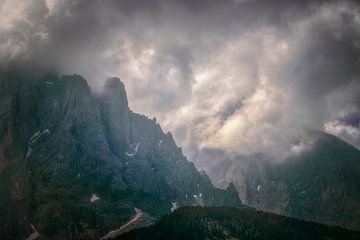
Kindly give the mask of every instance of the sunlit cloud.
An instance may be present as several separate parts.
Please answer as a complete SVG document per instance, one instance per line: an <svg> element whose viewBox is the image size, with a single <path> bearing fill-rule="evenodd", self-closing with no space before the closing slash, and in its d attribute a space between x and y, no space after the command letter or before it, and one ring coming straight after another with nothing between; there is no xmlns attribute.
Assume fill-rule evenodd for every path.
<svg viewBox="0 0 360 240"><path fill-rule="evenodd" d="M191 3L184 1L145 1L140 4L129 1L57 1L53 0L39 1L14 1L2 0L0 12L0 56L2 62L19 62L23 64L36 64L42 68L55 71L61 74L78 73L88 79L93 91L99 92L107 76L118 76L125 83L131 108L135 111L157 118L164 130L173 132L177 142L187 155L190 150L219 149L229 155L265 152L280 156L299 153L311 145L307 132L324 130L336 135L355 145L359 142L358 126L350 126L337 122L340 117L359 111L360 65L360 10L356 3L348 1L297 1L274 1L270 3L262 1L198 1Z"/></svg>

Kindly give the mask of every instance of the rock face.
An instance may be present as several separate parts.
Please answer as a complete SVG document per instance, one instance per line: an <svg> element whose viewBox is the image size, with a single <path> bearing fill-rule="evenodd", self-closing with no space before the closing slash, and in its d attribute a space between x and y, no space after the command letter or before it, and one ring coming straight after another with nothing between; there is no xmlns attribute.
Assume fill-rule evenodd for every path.
<svg viewBox="0 0 360 240"><path fill-rule="evenodd" d="M240 206L241 203L233 184L226 191L214 188L208 177L200 174L195 168L182 154L181 149L177 147L170 133L164 134L160 126L156 122L129 110L124 84L115 78L107 80L102 93L98 96L92 93L85 79L77 75L59 77L50 75L32 78L17 73L1 72L0 77L0 222L0 234L3 239L16 239L25 238L33 232L30 226L34 226L39 234L54 239L98 239L110 231L123 225L133 214L133 209L136 207L156 218L171 211L172 202L176 202L179 206L196 204L195 196L201 195L205 205L217 205Z"/></svg>
<svg viewBox="0 0 360 240"><path fill-rule="evenodd" d="M243 203L264 211L322 223L329 225L335 225L360 231L360 151L336 137L325 133L318 133L317 140L312 149L280 162L274 162L261 155L236 159L228 168L225 179L234 182Z"/></svg>

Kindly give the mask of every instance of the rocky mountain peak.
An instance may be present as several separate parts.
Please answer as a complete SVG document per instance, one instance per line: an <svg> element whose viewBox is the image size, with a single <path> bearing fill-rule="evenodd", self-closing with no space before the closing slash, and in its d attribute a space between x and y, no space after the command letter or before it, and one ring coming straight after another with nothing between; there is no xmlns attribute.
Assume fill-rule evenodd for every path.
<svg viewBox="0 0 360 240"><path fill-rule="evenodd" d="M111 101L119 108L124 108L124 110L128 108L128 104L127 95L124 84L123 83L120 79L116 77L112 77L107 79L103 87L103 94L102 92L103 97L109 101Z"/></svg>
<svg viewBox="0 0 360 240"><path fill-rule="evenodd" d="M83 89L90 90L90 89L87 82L82 76L75 74L71 75L64 75L61 79L64 83L74 88L78 88ZM56 79L56 77L49 75L51 76L47 76L46 79ZM49 81L45 81L49 84L51 84L51 82Z"/></svg>
<svg viewBox="0 0 360 240"><path fill-rule="evenodd" d="M129 141L130 131L130 119L129 115L130 111L128 105L127 95L124 84L120 80L119 78L108 78L105 83L103 89L101 100L101 108L104 125L106 129L106 134L113 152L118 155L124 154L124 150L127 148L130 143Z"/></svg>
<svg viewBox="0 0 360 240"><path fill-rule="evenodd" d="M360 151L356 148L334 136L323 132L312 132L314 140L313 145L310 149L281 161L269 158L265 155L259 154L252 156L240 156L232 161L226 172L225 179L230 182L234 182L243 203L264 211L332 225L340 226L356 230L360 229L360 200L360 186L358 178L360 171Z"/></svg>
<svg viewBox="0 0 360 240"><path fill-rule="evenodd" d="M111 78L107 80L100 96L95 96L91 91L85 79L78 75L70 75L61 77L48 75L29 81L25 75L19 77L15 74L1 76L0 91L0 127L0 218L9 224L0 228L0 235L8 239L24 239L32 233L31 223L38 233L51 239L98 239L110 231L118 228L132 216L134 207L139 208L153 217L158 217L170 212L174 202L179 206L199 204L210 205L243 206L236 193L214 188L209 179L198 172L192 163L187 160L175 143L171 135L163 132L159 124L143 115L132 112L129 108L124 84L117 78Z"/></svg>

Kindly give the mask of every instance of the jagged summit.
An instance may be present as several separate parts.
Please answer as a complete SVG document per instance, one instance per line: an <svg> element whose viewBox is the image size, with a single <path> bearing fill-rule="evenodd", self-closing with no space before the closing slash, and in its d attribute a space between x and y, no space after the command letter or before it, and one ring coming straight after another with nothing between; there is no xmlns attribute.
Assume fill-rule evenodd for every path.
<svg viewBox="0 0 360 240"><path fill-rule="evenodd" d="M124 84L120 80L119 78L108 78L104 84L103 91L101 97L101 106L100 111L101 111L103 120L106 128L106 133L108 137L110 146L113 152L119 155L124 154L129 144L130 132L130 111L128 106L128 102Z"/></svg>
<svg viewBox="0 0 360 240"><path fill-rule="evenodd" d="M124 83L118 78L117 77L113 77L111 78L107 78L105 84L104 84L102 93L104 97L110 98L115 101L115 105L116 103L120 109L120 107L128 108L128 101Z"/></svg>
<svg viewBox="0 0 360 240"><path fill-rule="evenodd" d="M71 87L76 88L90 89L90 88L87 82L81 75L74 74L72 75L65 75L60 78L60 82L61 81L67 84L71 85ZM46 81L47 77L44 78L45 82L49 84L50 83L51 83L50 81ZM56 80L56 77L53 79Z"/></svg>
<svg viewBox="0 0 360 240"><path fill-rule="evenodd" d="M39 234L54 239L98 239L110 231L118 228L134 214L132 210L136 207L156 218L170 212L174 202L179 206L199 204L212 205L243 206L234 191L215 189L211 182L197 171L193 164L186 159L170 134L165 134L156 122L129 109L124 84L117 78L107 79L101 96L94 96L90 90L85 79L78 75L70 75L59 78L53 75L37 78L28 85L26 77L2 74L1 78L0 105L1 112L0 151L0 217L6 224L0 228L0 235L6 239L24 239L31 234L33 225ZM96 201L91 201L92 196L96 196Z"/></svg>
<svg viewBox="0 0 360 240"><path fill-rule="evenodd" d="M360 172L360 151L337 137L323 132L314 132L313 136L315 140L311 149L304 151L281 162L258 156L251 158L240 157L232 162L228 168L225 177L229 182L234 182L240 197L244 203L264 211L322 223L329 225L336 225L356 230L360 230L360 183L358 179Z"/></svg>

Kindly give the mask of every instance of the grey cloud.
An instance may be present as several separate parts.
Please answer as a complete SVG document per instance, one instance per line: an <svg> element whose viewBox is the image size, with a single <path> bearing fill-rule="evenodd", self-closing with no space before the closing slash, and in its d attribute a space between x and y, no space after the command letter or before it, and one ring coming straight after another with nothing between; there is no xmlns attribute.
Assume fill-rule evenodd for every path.
<svg viewBox="0 0 360 240"><path fill-rule="evenodd" d="M267 151L274 153L283 152L295 145L306 141L306 131L319 130L343 116L359 112L360 100L358 94L360 88L359 47L360 11L357 3L348 1L260 1L256 0L244 1L217 0L183 1L148 0L138 1L118 1L54 0L54 5L48 10L46 1L34 0L28 4L18 1L24 8L23 14L11 21L12 27L0 26L0 53L1 64L18 64L33 69L69 74L78 73L88 79L94 90L99 89L108 75L118 75L126 84L130 106L135 110L157 118L165 129L173 131L178 143L188 149L217 149L226 155L248 153ZM201 162L211 154L201 155ZM0 5L8 4L11 0L3 0ZM199 155L190 157L195 160Z"/></svg>
<svg viewBox="0 0 360 240"><path fill-rule="evenodd" d="M343 123L344 125L348 125L354 127L359 127L360 125L360 113L352 113L348 115L343 117L339 118L339 121Z"/></svg>
<svg viewBox="0 0 360 240"><path fill-rule="evenodd" d="M285 72L284 81L290 82L289 87L294 101L293 106L298 105L302 105L299 115L306 117L311 117L310 121L314 128L319 128L324 121L328 121L338 116L339 112L344 111L348 108L352 111L359 108L359 97L352 91L358 91L360 84L360 49L359 41L360 37L359 24L359 8L352 11L347 8L343 9L338 5L333 6L329 5L327 9L323 9L310 20L304 23L305 32L300 40L293 56L285 66Z"/></svg>

